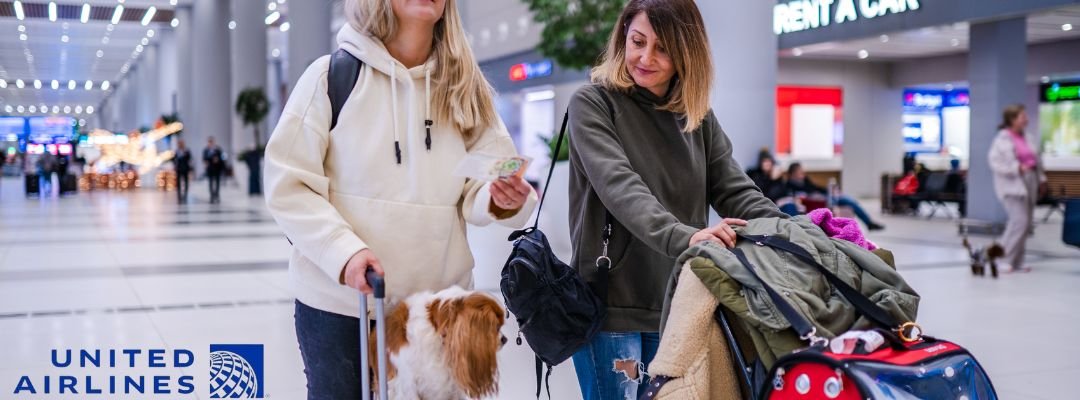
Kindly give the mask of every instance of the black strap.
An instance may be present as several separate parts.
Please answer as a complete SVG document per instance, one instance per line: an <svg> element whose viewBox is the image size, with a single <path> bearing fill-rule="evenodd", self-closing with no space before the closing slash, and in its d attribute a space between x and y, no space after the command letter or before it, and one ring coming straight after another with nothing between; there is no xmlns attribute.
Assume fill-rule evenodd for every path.
<svg viewBox="0 0 1080 400"><path fill-rule="evenodd" d="M337 123L339 115L342 109L344 104L350 95L358 79L359 72L364 63L343 49L339 49L332 53L327 77L328 81L327 92L330 100L332 113L331 117L330 130L333 130Z"/></svg>
<svg viewBox="0 0 1080 400"><path fill-rule="evenodd" d="M568 110L564 113L564 117L561 126L560 132L557 139L555 149L550 163L549 170L537 209L536 216L534 223L533 230L538 229L538 225L541 211L547 194L556 163L556 159L560 152L562 143L566 133L568 121Z"/></svg>
<svg viewBox="0 0 1080 400"><path fill-rule="evenodd" d="M845 282L814 259L812 255L800 246L779 237L764 235L754 235L738 234L742 238L750 241L760 246L767 246L787 252L818 270L839 293L845 297L860 314L866 317L880 327L887 330L896 330L902 325L896 318L874 303L860 292ZM769 286L762 281L763 285Z"/></svg>
<svg viewBox="0 0 1080 400"><path fill-rule="evenodd" d="M553 366L545 364L538 356L534 356L535 360L536 376L536 398L539 399L542 393L542 387L546 387L548 398L551 399L550 384L550 377L553 371ZM544 367L548 368L545 376L544 372Z"/></svg>

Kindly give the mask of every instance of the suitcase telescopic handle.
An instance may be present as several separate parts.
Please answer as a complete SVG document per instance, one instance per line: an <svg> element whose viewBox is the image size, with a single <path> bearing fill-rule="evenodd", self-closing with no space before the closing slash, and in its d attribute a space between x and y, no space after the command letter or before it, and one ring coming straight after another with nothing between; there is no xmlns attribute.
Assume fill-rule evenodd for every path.
<svg viewBox="0 0 1080 400"><path fill-rule="evenodd" d="M365 273L365 278L369 286L373 289L374 293L373 294L376 299L380 299L385 298L385 278L377 274L372 268L368 268Z"/></svg>
<svg viewBox="0 0 1080 400"><path fill-rule="evenodd" d="M378 376L378 387L377 400L387 400L388 391L387 380L387 369L388 363L385 345L386 341L385 312L384 304L385 294L385 279L377 274L373 269L369 268L365 271L365 279L374 292L376 317L376 348ZM360 306L359 321L362 393L361 400L370 400L372 394L371 390L369 353L369 330L371 326L368 321L368 308L367 295L359 293Z"/></svg>

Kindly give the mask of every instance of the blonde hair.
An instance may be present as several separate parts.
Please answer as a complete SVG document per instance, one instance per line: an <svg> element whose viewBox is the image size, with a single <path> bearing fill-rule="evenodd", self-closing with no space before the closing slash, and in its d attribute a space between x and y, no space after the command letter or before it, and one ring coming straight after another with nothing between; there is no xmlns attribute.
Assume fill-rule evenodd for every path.
<svg viewBox="0 0 1080 400"><path fill-rule="evenodd" d="M463 134L468 137L474 133L495 126L497 117L493 102L493 90L482 74L465 34L455 0L446 0L444 14L434 27L432 49L436 64L432 77L433 84L432 105L433 118L437 121L450 122ZM346 0L344 9L348 23L359 32L369 34L384 42L394 36L398 29L391 5L391 0Z"/></svg>
<svg viewBox="0 0 1080 400"><path fill-rule="evenodd" d="M657 108L683 115L686 121L682 131L686 133L693 132L701 125L710 108L709 97L713 77L712 64L706 31L701 15L693 0L631 0L624 9L609 39L607 48L599 63L591 72L592 81L610 90L629 92L635 83L626 66L626 42L630 23L640 13L645 13L660 42L671 58L675 69L675 74L667 103Z"/></svg>

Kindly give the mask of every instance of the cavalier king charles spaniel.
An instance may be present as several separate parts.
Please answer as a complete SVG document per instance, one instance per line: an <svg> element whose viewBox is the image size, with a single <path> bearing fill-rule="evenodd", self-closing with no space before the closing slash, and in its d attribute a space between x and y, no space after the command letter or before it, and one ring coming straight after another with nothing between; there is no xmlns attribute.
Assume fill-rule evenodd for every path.
<svg viewBox="0 0 1080 400"><path fill-rule="evenodd" d="M426 292L413 295L392 308L386 319L388 360L388 386L390 399L456 400L461 399L473 399L496 395L498 391L498 374L496 353L508 340L499 332L505 321L506 312L498 301L488 294L453 287L434 293ZM374 375L377 370L374 332L372 332L369 352Z"/></svg>

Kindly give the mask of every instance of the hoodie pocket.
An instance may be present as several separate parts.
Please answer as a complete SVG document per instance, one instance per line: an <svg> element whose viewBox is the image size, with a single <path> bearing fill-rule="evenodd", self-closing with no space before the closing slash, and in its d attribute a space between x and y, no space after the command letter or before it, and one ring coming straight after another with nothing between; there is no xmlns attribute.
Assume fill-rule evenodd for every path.
<svg viewBox="0 0 1080 400"><path fill-rule="evenodd" d="M381 263L385 270L388 296L394 297L407 295L421 291L442 289L471 279L471 259L463 259L460 251L453 251L452 245L460 246L465 243L463 229L457 206L431 206L379 200L331 192L331 201L361 240L365 242Z"/></svg>

